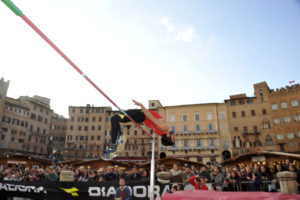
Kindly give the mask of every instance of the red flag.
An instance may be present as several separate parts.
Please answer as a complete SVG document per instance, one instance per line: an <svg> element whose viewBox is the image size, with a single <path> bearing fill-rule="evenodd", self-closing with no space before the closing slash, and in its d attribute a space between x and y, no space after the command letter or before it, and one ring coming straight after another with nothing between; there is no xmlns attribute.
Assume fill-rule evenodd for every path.
<svg viewBox="0 0 300 200"><path fill-rule="evenodd" d="M295 82L295 80L291 80L293 81L289 81L289 84L291 84Z"/></svg>

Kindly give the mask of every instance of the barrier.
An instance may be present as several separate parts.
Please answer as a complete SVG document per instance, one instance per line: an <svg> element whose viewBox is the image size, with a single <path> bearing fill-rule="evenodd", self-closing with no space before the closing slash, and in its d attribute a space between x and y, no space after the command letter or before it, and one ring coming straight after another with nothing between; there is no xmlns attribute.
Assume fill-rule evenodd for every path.
<svg viewBox="0 0 300 200"><path fill-rule="evenodd" d="M118 187L118 181L94 182L48 182L42 183L26 182L4 181L0 181L0 197L5 199L7 197L22 197L36 199L78 199L98 199L109 200L114 199L115 192ZM127 181L126 185L130 187L132 195L132 200L143 200L151 198L150 187L150 182L146 180L144 181ZM155 198L161 197L164 194L170 189L169 185L164 185L157 182L154 187L154 192Z"/></svg>

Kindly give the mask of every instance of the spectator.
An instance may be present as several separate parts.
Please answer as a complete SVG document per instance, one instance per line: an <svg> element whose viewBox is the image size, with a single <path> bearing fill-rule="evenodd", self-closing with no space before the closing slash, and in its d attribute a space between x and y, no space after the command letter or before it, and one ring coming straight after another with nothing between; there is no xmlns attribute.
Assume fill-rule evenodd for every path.
<svg viewBox="0 0 300 200"><path fill-rule="evenodd" d="M253 175L252 168L249 166L247 166L246 169L246 176L245 177L247 181L251 181L253 177L251 176Z"/></svg>
<svg viewBox="0 0 300 200"><path fill-rule="evenodd" d="M45 182L46 181L46 177L44 173L44 170L43 169L39 169L38 171L38 175L37 175L39 183L40 182Z"/></svg>
<svg viewBox="0 0 300 200"><path fill-rule="evenodd" d="M38 178L35 174L34 172L31 176L30 181L31 182L38 182ZM55 181L57 181L56 179ZM53 180L53 182L54 182L54 181Z"/></svg>
<svg viewBox="0 0 300 200"><path fill-rule="evenodd" d="M48 175L46 177L46 181L49 182L54 182L58 181L58 176L54 173L52 168L48 168Z"/></svg>
<svg viewBox="0 0 300 200"><path fill-rule="evenodd" d="M214 170L211 174L211 178L213 187L215 190L222 191L223 187L224 177L222 173L221 174L220 170L218 166L216 166L212 169Z"/></svg>
<svg viewBox="0 0 300 200"><path fill-rule="evenodd" d="M125 179L122 179L122 177L119 181L120 188L119 186L116 191L115 200L131 200L131 192L129 188L129 186L128 188L125 184Z"/></svg>
<svg viewBox="0 0 300 200"><path fill-rule="evenodd" d="M89 180L88 170L85 169L83 172L83 175L81 179L82 182L88 182Z"/></svg>
<svg viewBox="0 0 300 200"><path fill-rule="evenodd" d="M16 171L14 176L13 179L15 181L22 181L23 179L20 175L19 171Z"/></svg>
<svg viewBox="0 0 300 200"><path fill-rule="evenodd" d="M209 162L206 163L207 172L209 173L213 172L212 171L211 163Z"/></svg>
<svg viewBox="0 0 300 200"><path fill-rule="evenodd" d="M289 166L291 165L291 161L288 159L285 160L285 165L282 166L282 171L289 171Z"/></svg>
<svg viewBox="0 0 300 200"><path fill-rule="evenodd" d="M198 172L197 168L193 165L191 165L191 170L194 174L198 174Z"/></svg>
<svg viewBox="0 0 300 200"><path fill-rule="evenodd" d="M231 175L229 179L228 187L228 191L237 191L240 189L238 188L240 179L239 178L235 171L232 171Z"/></svg>
<svg viewBox="0 0 300 200"><path fill-rule="evenodd" d="M171 173L170 179L171 183L183 183L182 173L181 170L179 170L178 166L175 164L174 164L172 169L170 171L170 175Z"/></svg>
<svg viewBox="0 0 300 200"><path fill-rule="evenodd" d="M129 178L129 180L141 180L141 178L142 178L140 173L138 172L136 167L133 167L132 169L132 173Z"/></svg>
<svg viewBox="0 0 300 200"><path fill-rule="evenodd" d="M145 169L143 169L142 172L141 177L142 175L142 180L148 180L149 178L149 171Z"/></svg>
<svg viewBox="0 0 300 200"><path fill-rule="evenodd" d="M196 190L208 190L208 188L205 184L205 180L204 178L200 178L199 175L195 175L197 176L193 176L189 178L189 182L194 186Z"/></svg>
<svg viewBox="0 0 300 200"><path fill-rule="evenodd" d="M106 181L110 181L117 180L117 175L113 172L112 167L113 166L108 166L106 169L106 173L104 173L104 180Z"/></svg>
<svg viewBox="0 0 300 200"><path fill-rule="evenodd" d="M262 191L261 186L262 184L260 179L259 178L257 173L253 173L252 178L252 179L248 185L248 191Z"/></svg>
<svg viewBox="0 0 300 200"><path fill-rule="evenodd" d="M206 180L206 182L210 183L211 181L210 173L208 172L206 166L203 166L200 171L199 176L205 178Z"/></svg>
<svg viewBox="0 0 300 200"><path fill-rule="evenodd" d="M258 178L262 180L263 181L271 181L272 179L271 175L269 171L266 167L267 166L261 166L261 169L258 173Z"/></svg>
<svg viewBox="0 0 300 200"><path fill-rule="evenodd" d="M297 183L298 181L298 183L300 187L300 175L299 171L297 171L295 166L294 165L290 165L289 167L289 171L292 172L296 173L297 177L296 178Z"/></svg>
<svg viewBox="0 0 300 200"><path fill-rule="evenodd" d="M254 166L253 172L257 174L259 174L260 170L260 166L259 165L255 163Z"/></svg>
<svg viewBox="0 0 300 200"><path fill-rule="evenodd" d="M187 164L185 167L185 171L183 172L182 177L183 184L187 184L189 180L190 176L191 177L196 175L191 171L191 169Z"/></svg>
<svg viewBox="0 0 300 200"><path fill-rule="evenodd" d="M122 178L126 180L128 180L128 176L126 174L123 169L119 168L117 170L117 178L118 180Z"/></svg>
<svg viewBox="0 0 300 200"><path fill-rule="evenodd" d="M180 186L176 183L175 183L171 186L171 190L170 193L173 193L177 191L180 191Z"/></svg>
<svg viewBox="0 0 300 200"><path fill-rule="evenodd" d="M8 175L2 180L8 181L12 181L13 179L11 173L6 174Z"/></svg>
<svg viewBox="0 0 300 200"><path fill-rule="evenodd" d="M283 168L281 164L276 164L276 175L278 172L282 172L283 170Z"/></svg>
<svg viewBox="0 0 300 200"><path fill-rule="evenodd" d="M99 182L104 182L104 175L99 175L98 183Z"/></svg>

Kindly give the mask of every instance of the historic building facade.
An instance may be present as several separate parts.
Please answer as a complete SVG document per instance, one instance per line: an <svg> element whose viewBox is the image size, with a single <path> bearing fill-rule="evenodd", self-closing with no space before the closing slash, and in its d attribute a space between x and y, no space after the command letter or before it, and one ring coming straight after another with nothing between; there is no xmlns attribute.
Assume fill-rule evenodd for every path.
<svg viewBox="0 0 300 200"><path fill-rule="evenodd" d="M171 129L175 134L176 138L174 146L170 147L160 146L160 154L166 153L167 156L182 158L194 161L209 162L221 161L222 150L228 150L230 153L230 137L228 133L228 129L226 108L225 104L212 103L210 104L197 104L173 106L163 106L155 101L150 101L149 108L153 108L151 105L152 104L161 105L156 108L160 111L165 118Z"/></svg>
<svg viewBox="0 0 300 200"><path fill-rule="evenodd" d="M272 122L270 110L269 92L270 90L268 86L265 82L254 84L254 97L248 97L244 94L230 96L230 99L226 100L228 116L229 130L231 135L232 149L233 156L249 152L254 152L258 151L263 150L271 151L276 149L274 142L275 137L272 131Z"/></svg>
<svg viewBox="0 0 300 200"><path fill-rule="evenodd" d="M300 107L299 103L300 99L300 84L295 84L297 85L288 86L284 88L273 90L270 91L269 96L270 101L271 113L273 127L273 131L275 139L273 141L277 147L277 151L284 152L296 153L300 153Z"/></svg>
<svg viewBox="0 0 300 200"><path fill-rule="evenodd" d="M49 136L47 153L52 155L53 156L58 159L62 159L63 157L64 150L65 146L65 141L67 130L68 123L68 119L55 113L53 113L51 117L50 127Z"/></svg>
<svg viewBox="0 0 300 200"><path fill-rule="evenodd" d="M85 107L79 107L69 106L69 119L65 147L65 157L70 158L82 158L86 157L91 158L100 158L104 153L111 140L110 133L111 127L110 118L117 112L108 107L96 107L88 105ZM127 136L128 140L124 150L116 160L127 160L125 161L134 160L145 161L147 157L151 156L151 145L149 142L149 137L132 123L121 124L122 133ZM150 130L145 128L146 132Z"/></svg>
<svg viewBox="0 0 300 200"><path fill-rule="evenodd" d="M0 127L1 127L0 134L0 147L3 151L22 152L26 152L40 154L47 154L47 144L49 136L49 130L52 111L50 107L50 99L44 97L36 96L30 97L22 96L17 99L11 98L6 96L9 85L9 81L5 82L2 78L0 84L0 114L1 118Z"/></svg>

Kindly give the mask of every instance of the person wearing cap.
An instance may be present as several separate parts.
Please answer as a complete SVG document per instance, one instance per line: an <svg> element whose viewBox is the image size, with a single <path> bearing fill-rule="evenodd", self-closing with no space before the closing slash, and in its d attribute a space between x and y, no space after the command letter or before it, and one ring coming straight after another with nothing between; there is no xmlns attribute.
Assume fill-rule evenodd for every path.
<svg viewBox="0 0 300 200"><path fill-rule="evenodd" d="M125 185L125 179L121 178L119 181L120 188L119 186L116 191L115 198L113 199L118 200L131 200L131 191L129 187Z"/></svg>
<svg viewBox="0 0 300 200"><path fill-rule="evenodd" d="M193 176L189 178L189 182L194 186L196 190L208 190L208 188L205 184L205 179L201 177L198 175L194 176Z"/></svg>

